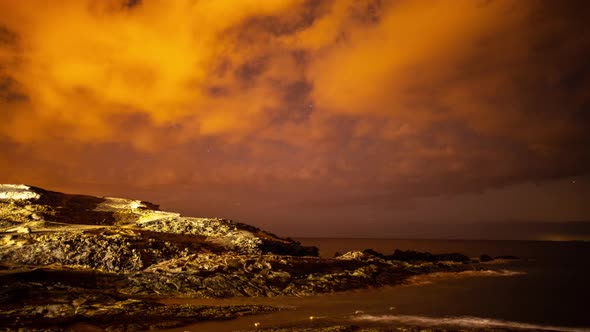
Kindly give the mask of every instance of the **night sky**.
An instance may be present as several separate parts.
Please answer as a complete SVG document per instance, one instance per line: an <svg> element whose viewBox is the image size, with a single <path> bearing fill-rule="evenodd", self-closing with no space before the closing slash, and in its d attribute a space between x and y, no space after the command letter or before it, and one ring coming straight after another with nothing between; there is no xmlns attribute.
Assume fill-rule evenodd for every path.
<svg viewBox="0 0 590 332"><path fill-rule="evenodd" d="M245 222L287 236L569 239L590 237L590 95L590 1L480 0L411 1L377 0L296 1L224 0L155 0L133 1L111 0L0 0L0 183L24 183L57 191L136 198L160 203L162 208L194 216L222 217Z"/></svg>

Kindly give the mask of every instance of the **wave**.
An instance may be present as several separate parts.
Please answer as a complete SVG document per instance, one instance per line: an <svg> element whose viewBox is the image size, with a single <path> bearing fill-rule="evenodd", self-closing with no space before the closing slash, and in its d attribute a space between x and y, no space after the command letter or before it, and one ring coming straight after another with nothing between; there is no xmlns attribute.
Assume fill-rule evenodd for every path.
<svg viewBox="0 0 590 332"><path fill-rule="evenodd" d="M413 276L405 280L404 284L409 285L421 285L430 284L436 281L444 280L449 279L454 279L474 277L500 277L521 275L526 274L525 272L509 270L469 270L471 271L451 272L438 272L421 275Z"/></svg>
<svg viewBox="0 0 590 332"><path fill-rule="evenodd" d="M590 328L580 327L569 327L545 325L540 325L528 323L501 320L467 316L435 318L423 316L401 315L382 315L378 316L372 315L359 315L351 318L352 320L361 321L381 323L400 323L409 325L424 326L452 326L464 328L502 328L528 330L560 331L569 332L590 332Z"/></svg>

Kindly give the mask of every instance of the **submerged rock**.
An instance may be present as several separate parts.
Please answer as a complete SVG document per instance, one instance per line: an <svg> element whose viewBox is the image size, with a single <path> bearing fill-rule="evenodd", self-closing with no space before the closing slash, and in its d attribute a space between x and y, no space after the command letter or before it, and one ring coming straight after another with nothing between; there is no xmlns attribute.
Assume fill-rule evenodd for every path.
<svg viewBox="0 0 590 332"><path fill-rule="evenodd" d="M495 259L490 256L486 254L481 254L479 258L480 262L487 262L492 261Z"/></svg>

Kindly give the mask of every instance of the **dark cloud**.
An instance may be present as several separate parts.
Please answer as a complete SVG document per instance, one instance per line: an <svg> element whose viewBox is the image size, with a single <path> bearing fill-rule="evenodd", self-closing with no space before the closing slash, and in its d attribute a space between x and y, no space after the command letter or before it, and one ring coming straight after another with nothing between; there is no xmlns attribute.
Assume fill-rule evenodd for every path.
<svg viewBox="0 0 590 332"><path fill-rule="evenodd" d="M0 47L12 46L17 45L18 41L18 36L17 34L6 27L2 25L0 25Z"/></svg>
<svg viewBox="0 0 590 332"><path fill-rule="evenodd" d="M350 16L354 19L359 21L365 24L375 24L379 23L383 8L382 7L383 5L381 0L370 0L366 1L358 1L354 2L350 9Z"/></svg>
<svg viewBox="0 0 590 332"><path fill-rule="evenodd" d="M239 80L249 85L255 85L256 79L260 77L264 72L268 65L268 60L263 57L253 59L247 62L242 64L235 70L235 74Z"/></svg>
<svg viewBox="0 0 590 332"><path fill-rule="evenodd" d="M125 4L128 8L132 8L141 5L142 1L143 0L127 0Z"/></svg>
<svg viewBox="0 0 590 332"><path fill-rule="evenodd" d="M2 76L0 70L0 100L1 100L9 104L26 102L29 99L27 95L20 91L18 84L15 80L8 76Z"/></svg>

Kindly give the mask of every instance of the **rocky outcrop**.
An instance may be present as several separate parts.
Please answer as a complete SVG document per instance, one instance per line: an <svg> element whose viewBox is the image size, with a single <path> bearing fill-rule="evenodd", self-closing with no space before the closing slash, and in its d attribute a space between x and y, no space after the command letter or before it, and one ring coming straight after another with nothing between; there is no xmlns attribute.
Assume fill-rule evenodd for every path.
<svg viewBox="0 0 590 332"><path fill-rule="evenodd" d="M471 261L469 257L463 254L459 253L453 253L435 254L428 252L421 252L409 250L402 250L396 249L392 255L384 255L373 250L368 249L363 252L372 255L377 256L384 259L389 260L393 260L409 262L437 262L446 261L463 263L467 263Z"/></svg>
<svg viewBox="0 0 590 332"><path fill-rule="evenodd" d="M278 310L274 307L259 305L229 305L219 306L197 305L165 305L151 300L132 298L121 295L108 288L113 287L113 278L105 278L102 282L89 287L101 279L86 273L61 271L54 275L49 271L34 270L36 271L0 276L3 285L9 284L10 288L0 286L0 326L8 331L58 331L87 330L104 329L108 331L135 331L172 328L206 320L224 320L246 315L258 314Z"/></svg>
<svg viewBox="0 0 590 332"><path fill-rule="evenodd" d="M442 255L398 251L388 256L369 250L362 252L350 252L331 259L318 258L318 248L303 246L290 238L282 238L252 226L224 219L187 217L173 212L161 211L157 205L137 200L64 194L24 185L0 185L0 318L0 327L61 328L77 321L91 321L102 328L114 324L123 329L144 329L158 322L182 325L195 320L232 318L239 315L272 310L266 307L217 307L165 306L145 300L147 296L214 298L245 296L309 295L401 283L408 277L422 273L446 271L460 271L474 268L460 254Z"/></svg>
<svg viewBox="0 0 590 332"><path fill-rule="evenodd" d="M214 251L221 252L222 248L198 238L188 238L180 236L162 236L158 233L122 228L100 228L84 231L63 231L22 234L9 234L0 239L0 262L12 265L45 266L56 264L68 267L93 269L105 272L137 272L155 263L177 257L183 257L195 252Z"/></svg>
<svg viewBox="0 0 590 332"><path fill-rule="evenodd" d="M132 267L114 266L106 269L126 270L146 267L146 256L154 256L158 262L159 252L152 255L142 252L130 253L135 249L141 251L141 245L150 244L142 240L145 234L149 234L149 238L156 242L160 241L167 242L174 250L187 248L186 242L200 243L199 249L215 252L215 248L237 254L264 254L271 253L296 256L317 256L317 248L302 246L294 240L282 238L254 227L229 220L214 218L200 218L184 217L177 213L162 211L154 204L137 200L119 198L64 194L24 185L0 185L0 233L32 233L22 241L13 236L2 241L4 245L0 250L0 262L15 259L15 263L24 263L16 252L35 253L45 252L49 255L46 260L49 263L56 263L84 265L94 268L101 268L100 264L73 259L64 253L73 245L92 256L94 251L102 251L109 241L119 246L127 258L142 261L143 265L134 263ZM18 248L5 248L14 243L20 243ZM57 248L56 253L51 253L44 248ZM37 253L35 261L41 263L40 257ZM166 258L177 257L173 255Z"/></svg>
<svg viewBox="0 0 590 332"><path fill-rule="evenodd" d="M410 276L424 273L446 271L462 271L471 267L465 264L450 262L424 262L412 264L398 261L390 261L354 251L333 259L325 259L313 257L291 257L275 255L253 255L233 256L210 254L194 255L162 262L151 266L140 273L135 273L128 276L128 283L120 292L135 295L148 295L156 293L161 295L215 298L242 296L250 297L288 295L301 296L371 287L376 287L401 283Z"/></svg>
<svg viewBox="0 0 590 332"><path fill-rule="evenodd" d="M0 200L23 201L40 199L40 195L29 187L30 186L15 184L0 184Z"/></svg>

